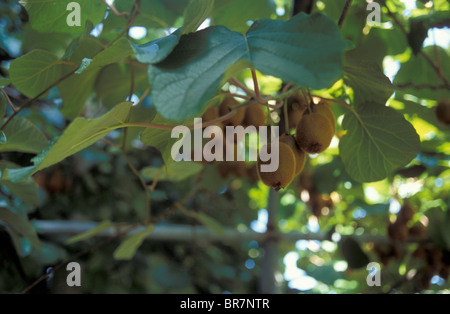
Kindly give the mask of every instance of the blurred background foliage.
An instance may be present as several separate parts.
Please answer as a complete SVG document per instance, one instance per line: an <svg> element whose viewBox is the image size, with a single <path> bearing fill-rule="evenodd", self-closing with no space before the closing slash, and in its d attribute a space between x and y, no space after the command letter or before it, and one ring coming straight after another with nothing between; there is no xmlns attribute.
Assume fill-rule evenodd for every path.
<svg viewBox="0 0 450 314"><path fill-rule="evenodd" d="M371 183L356 183L346 172L339 156L337 137L325 153L309 158L304 172L286 189L278 192L277 227L281 233L297 232L324 235L326 240L281 241L277 243L278 260L275 275L278 293L324 293L449 292L448 273L450 269L450 135L448 126L437 121L434 109L440 99L449 97L448 89L438 88L442 83L418 51L434 56L438 52L443 75L450 73L448 24L449 1L443 0L418 1L410 0L374 0L382 5L381 26L375 27L366 26L367 1L355 0L341 32L354 48L350 53L377 62L398 88L387 104L402 113L414 126L421 138L421 153L405 168L399 169L382 181ZM205 242L194 236L194 241L185 242L145 241L131 261L116 261L112 254L121 241L117 239L77 259L82 267L82 287L74 289L66 287L63 268L30 291L38 293L257 293L264 251L258 241L237 243ZM141 223L145 217L145 200L141 186L120 152L103 141L34 176L32 180L15 187L1 181L0 208L26 218L24 223L36 220L111 221L117 223ZM251 176L222 178L216 166L206 166L197 174L181 180L160 180L151 194L152 215L165 217L158 223L197 226L199 221L181 211L170 210L171 206L189 196L186 209L206 214L224 227L265 232L269 189L254 181ZM0 292L18 292L66 258L98 243L96 238L68 245L66 236L40 235L42 250L38 249L30 238L16 232L5 224L0 224ZM10 61L35 49L43 49L63 58L80 34L40 33L31 27L26 10L15 1L1 1L0 6L0 75L7 78ZM87 103L82 116L96 117L127 98L130 88L130 66L120 62L105 67L94 77L68 83L77 93L77 100ZM245 32L253 21L263 18L289 19L292 9L292 0L217 0L209 25L222 25L239 32ZM131 25L131 41L141 44L164 36L183 24L182 14L189 0L153 0L141 2L141 12ZM60 135L70 122L61 113L64 104L60 90L55 88L20 115L31 121L49 139ZM98 25L88 25L71 58L73 62L96 54L104 43L111 41L127 27L126 20L107 10L105 18ZM141 145L139 138L140 130L130 129L126 141L129 160L137 170L161 167L163 161L157 149ZM27 165L37 151L1 153L0 169ZM314 2L314 12L321 12L337 22L346 0L319 0ZM156 115L150 98L146 97L131 113L135 122L150 121ZM366 266L369 261L381 263L382 267L382 287L368 287ZM134 67L134 98L139 98L148 86L146 68ZM270 94L279 89L281 82L273 77L260 77L262 92ZM348 91L341 80L325 93L340 100ZM12 86L5 89L13 102L22 103L28 99ZM118 12L130 11L133 1L114 0ZM112 143L121 143L124 132L115 130L105 138ZM332 105L338 121L337 136L342 132L341 126L343 110L339 105ZM2 114L11 115L4 96L0 95ZM250 72L243 72L238 79L246 82L252 78ZM399 25L404 27L408 35L404 34Z"/></svg>

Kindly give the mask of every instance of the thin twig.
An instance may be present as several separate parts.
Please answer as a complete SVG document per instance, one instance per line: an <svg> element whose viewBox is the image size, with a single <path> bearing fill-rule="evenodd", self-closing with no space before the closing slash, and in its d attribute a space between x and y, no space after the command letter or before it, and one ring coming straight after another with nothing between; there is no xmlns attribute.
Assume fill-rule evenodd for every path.
<svg viewBox="0 0 450 314"><path fill-rule="evenodd" d="M435 85L427 83L417 84L412 83L414 82L407 82L403 83L400 83L395 85L396 87L401 89L408 88L417 89L415 90L425 89L436 90L449 89L449 87L448 86L444 84L440 85Z"/></svg>
<svg viewBox="0 0 450 314"><path fill-rule="evenodd" d="M438 74L441 79L445 78L444 77L444 76L441 65L440 60L440 58L437 45L436 44L436 40L434 30L431 30L432 34L434 43L434 50L436 61L436 66L438 70Z"/></svg>
<svg viewBox="0 0 450 314"><path fill-rule="evenodd" d="M105 139L101 139L100 142L102 142L118 150L122 149L117 145Z"/></svg>
<svg viewBox="0 0 450 314"><path fill-rule="evenodd" d="M118 128L136 127L148 128L155 129L172 131L174 127L175 126L162 125L143 123L131 122L133 123L125 123L123 124ZM213 120L203 123L201 127L205 127L217 124L218 123L223 122L230 119L231 118L236 114L236 110L242 107L242 106L235 106L231 112L217 119ZM192 130L200 128L200 126L198 125L192 125L190 126L185 126L189 129ZM247 105L245 104L240 104L243 105Z"/></svg>
<svg viewBox="0 0 450 314"><path fill-rule="evenodd" d="M17 110L12 103L9 97L6 92L2 89L0 89L1 92L4 96L5 97L8 104L12 110L14 112L18 111Z"/></svg>
<svg viewBox="0 0 450 314"><path fill-rule="evenodd" d="M142 96L140 98L138 102L135 106L139 106L144 100L148 95L150 91L150 88L147 88L144 92Z"/></svg>
<svg viewBox="0 0 450 314"><path fill-rule="evenodd" d="M355 112L353 108L348 104L344 102L333 99L325 98L320 96L312 95L312 97L320 98L320 99L325 101L332 102L339 104L352 111L353 112Z"/></svg>
<svg viewBox="0 0 450 314"><path fill-rule="evenodd" d="M256 72L254 69L251 69L252 78L253 82L256 99L258 102L264 104L268 102L264 100L261 97L260 92L259 85Z"/></svg>
<svg viewBox="0 0 450 314"><path fill-rule="evenodd" d="M2 130L10 123L13 118L23 110L29 106L47 92L54 87L70 77L78 70L78 66L75 65L77 68L60 78L55 82L52 84L47 88L31 99L29 100L14 111L0 128L0 130Z"/></svg>
<svg viewBox="0 0 450 314"><path fill-rule="evenodd" d="M108 4L105 0L101 0L117 17L126 17L128 16L128 12L125 12L119 13L117 9L112 5Z"/></svg>
<svg viewBox="0 0 450 314"><path fill-rule="evenodd" d="M289 120L288 105L287 99L285 99L284 102L283 110L285 126L285 133L288 134L289 134L290 130Z"/></svg>
<svg viewBox="0 0 450 314"><path fill-rule="evenodd" d="M351 6L353 0L347 0L345 4L344 8L339 20L338 24L339 28L342 28L343 24Z"/></svg>
<svg viewBox="0 0 450 314"><path fill-rule="evenodd" d="M224 96L230 97L239 98L246 100L251 100L252 98L253 97L238 94L230 93L220 93L222 94L218 94L217 97Z"/></svg>

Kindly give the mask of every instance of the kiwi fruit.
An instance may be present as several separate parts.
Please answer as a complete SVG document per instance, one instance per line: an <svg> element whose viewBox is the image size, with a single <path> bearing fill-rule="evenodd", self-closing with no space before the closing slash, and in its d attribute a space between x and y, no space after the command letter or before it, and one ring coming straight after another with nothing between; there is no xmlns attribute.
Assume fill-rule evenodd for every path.
<svg viewBox="0 0 450 314"><path fill-rule="evenodd" d="M206 123L215 120L219 118L219 111L217 107L208 107L204 113L203 112L202 119L203 123Z"/></svg>
<svg viewBox="0 0 450 314"><path fill-rule="evenodd" d="M307 103L305 99L302 95L296 95L289 97L287 101L288 109L288 117L289 129L295 129L298 123L302 118L304 114L307 109Z"/></svg>
<svg viewBox="0 0 450 314"><path fill-rule="evenodd" d="M328 102L322 100L317 104L312 104L311 109L313 113L317 113L321 114L327 118L330 122L333 128L333 134L336 130L336 123L335 118L330 105Z"/></svg>
<svg viewBox="0 0 450 314"><path fill-rule="evenodd" d="M284 134L279 139L279 141L286 144L291 148L294 153L296 164L295 176L299 175L302 171L304 168L306 160L306 154L298 145L294 137L295 136Z"/></svg>
<svg viewBox="0 0 450 314"><path fill-rule="evenodd" d="M439 122L446 125L450 125L450 100L445 99L447 100L440 100L435 108L435 115Z"/></svg>
<svg viewBox="0 0 450 314"><path fill-rule="evenodd" d="M305 110L298 109L288 110L288 117L289 129L295 129L300 120L302 119L304 114Z"/></svg>
<svg viewBox="0 0 450 314"><path fill-rule="evenodd" d="M266 124L266 115L262 105L256 102L250 102L247 106L245 110L245 116L243 122L244 127L249 126L253 126L257 128L261 126L265 126Z"/></svg>
<svg viewBox="0 0 450 314"><path fill-rule="evenodd" d="M333 127L328 118L326 118L323 114L315 113L311 113L304 116L297 126L296 131L296 139L299 146L303 150L308 153L314 154L321 153L327 149L330 146L334 133Z"/></svg>
<svg viewBox="0 0 450 314"><path fill-rule="evenodd" d="M238 148L236 144L224 141L223 153L224 153L223 157L224 161L220 163L218 169L219 173L223 178L227 178L232 176L240 178L247 176L247 165L245 161L238 161ZM234 156L232 161L226 161L227 155L227 150L234 149Z"/></svg>
<svg viewBox="0 0 450 314"><path fill-rule="evenodd" d="M222 117L228 114L232 111L234 107L235 107L241 104L233 98L231 97L226 97L222 102L219 107L218 112L219 112L219 116ZM241 125L244 119L246 111L244 107L242 107L235 110L234 116L227 120L222 123L226 126L236 126Z"/></svg>
<svg viewBox="0 0 450 314"><path fill-rule="evenodd" d="M277 170L273 172L261 172L261 165L268 164L272 161L263 162L259 157L258 159L258 171L259 177L264 184L277 191L286 187L292 182L295 176L296 166L295 155L291 148L287 144L280 142L268 144L265 148L270 153L273 145L279 145L279 166Z"/></svg>

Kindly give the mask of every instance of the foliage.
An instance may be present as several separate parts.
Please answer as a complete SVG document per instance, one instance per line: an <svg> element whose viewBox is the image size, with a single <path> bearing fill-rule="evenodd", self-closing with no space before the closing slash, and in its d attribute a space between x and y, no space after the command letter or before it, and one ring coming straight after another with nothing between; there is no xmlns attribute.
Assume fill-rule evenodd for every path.
<svg viewBox="0 0 450 314"><path fill-rule="evenodd" d="M444 0L420 1L408 13L402 0L377 1L382 5L381 26L366 26L366 1L354 0L341 28L338 24L346 0L317 0L312 14L300 13L291 18L292 0L186 0L116 1L80 0L81 27L67 26L67 1L4 1L0 6L0 115L0 188L1 292L20 292L52 267L99 242L96 237L116 223L140 229L113 239L79 258L86 278L79 293L253 293L258 291L264 257L264 241L206 242L194 234L200 224L216 237L225 239L229 231L243 232L253 230L270 205L268 195L277 195L276 230L281 233L320 234L322 241L277 241L280 270L286 275L279 292L344 293L448 291L447 279L450 269L450 194L450 129L434 111L438 103L450 98L448 47L422 45L430 30L448 27L449 2ZM332 107L336 132L329 148L319 155L309 155L303 172L287 187L275 193L258 180L254 163L233 164L186 161L175 163L170 152L178 139L170 138L173 126L194 127L194 119L220 104L225 97L235 97L242 109L252 100L262 105L268 122L294 134L296 130L288 127L288 118L296 109L292 100L302 97L313 102L325 101ZM50 235L36 227L41 220L100 222L91 231L71 237ZM159 225L194 226L193 242L144 241ZM36 286L31 292L66 292L64 270ZM382 287L366 286L367 262L382 263ZM292 267L317 280L316 286L305 288L289 275ZM145 36L138 38L134 35L139 26L145 28ZM397 64L399 72L388 78L389 70ZM229 121L222 116L209 123L218 124ZM296 265L287 265L293 256Z"/></svg>

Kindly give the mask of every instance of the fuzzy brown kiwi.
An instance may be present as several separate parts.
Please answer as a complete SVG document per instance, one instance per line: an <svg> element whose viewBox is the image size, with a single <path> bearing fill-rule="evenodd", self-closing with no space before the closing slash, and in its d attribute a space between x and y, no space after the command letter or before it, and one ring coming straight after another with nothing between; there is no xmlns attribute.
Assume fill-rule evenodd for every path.
<svg viewBox="0 0 450 314"><path fill-rule="evenodd" d="M261 126L265 126L267 124L266 119L266 115L262 105L256 102L250 102L245 109L245 116L243 121L243 125L246 126L253 126L257 128Z"/></svg>
<svg viewBox="0 0 450 314"><path fill-rule="evenodd" d="M299 147L308 153L314 154L321 153L327 149L330 146L334 133L333 127L328 118L321 114L317 113L312 113L304 116L297 126L296 131L296 139Z"/></svg>
<svg viewBox="0 0 450 314"><path fill-rule="evenodd" d="M202 116L203 123L206 123L215 120L219 118L219 111L217 107L210 107L206 109Z"/></svg>
<svg viewBox="0 0 450 314"><path fill-rule="evenodd" d="M435 114L438 121L446 125L450 125L450 100L446 99L444 100L440 100L435 108Z"/></svg>
<svg viewBox="0 0 450 314"><path fill-rule="evenodd" d="M232 111L233 107L240 105L240 103L233 98L231 97L226 97L222 102L219 107L219 116L222 117L228 114ZM236 126L241 125L244 119L245 115L245 109L246 108L242 107L238 109L235 112L234 116L227 120L222 123L226 126Z"/></svg>
<svg viewBox="0 0 450 314"><path fill-rule="evenodd" d="M224 161L219 164L219 173L222 177L226 178L230 176L241 178L247 176L247 166L245 161L238 161L238 148L236 144L230 143L225 140L224 142L224 146L223 150L224 154ZM227 150L232 148L234 153L234 157L232 161L227 161L226 159L227 155L226 154Z"/></svg>
<svg viewBox="0 0 450 314"><path fill-rule="evenodd" d="M259 177L264 184L277 191L284 188L290 184L293 180L295 176L296 165L294 152L292 150L287 144L280 142L276 143L270 144L267 147L267 151L270 152L272 148L272 145L279 145L279 166L277 170L273 172L261 172L261 165L268 164L269 162L264 162L258 157L258 171Z"/></svg>
<svg viewBox="0 0 450 314"><path fill-rule="evenodd" d="M304 114L307 109L307 103L303 95L294 95L294 96L289 97L287 102L288 106L288 117L289 129L295 129L298 123L302 118Z"/></svg>
<svg viewBox="0 0 450 314"><path fill-rule="evenodd" d="M328 102L322 100L317 104L313 104L311 107L312 112L321 114L327 118L330 122L333 128L333 134L336 130L336 124L335 117Z"/></svg>
<svg viewBox="0 0 450 314"><path fill-rule="evenodd" d="M294 153L296 164L295 176L299 175L303 170L306 162L306 154L298 145L293 135L282 134L284 135L280 136L279 141L286 144L291 148Z"/></svg>

